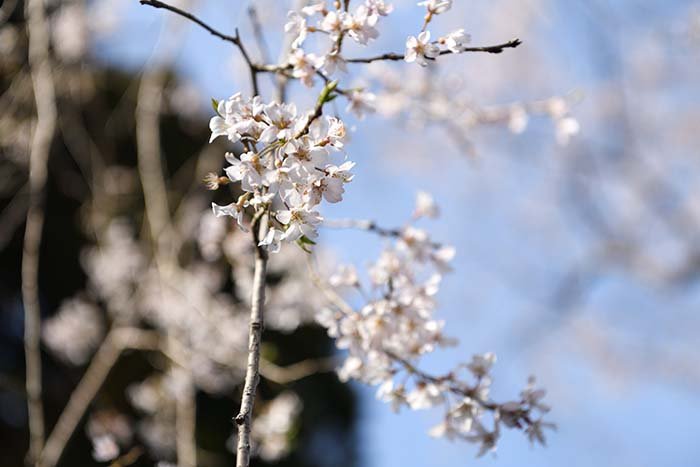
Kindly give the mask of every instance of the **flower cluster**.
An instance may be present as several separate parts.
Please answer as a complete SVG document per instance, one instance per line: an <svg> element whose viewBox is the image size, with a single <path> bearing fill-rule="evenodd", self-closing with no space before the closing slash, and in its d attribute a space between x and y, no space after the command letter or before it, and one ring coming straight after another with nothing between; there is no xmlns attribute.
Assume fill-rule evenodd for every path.
<svg viewBox="0 0 700 467"><path fill-rule="evenodd" d="M545 391L535 388L533 379L519 399L501 404L491 401L489 395L492 379L489 373L495 360L494 354L475 355L469 363L462 364L446 375L434 376L420 370L418 365L420 358L438 348L456 344L455 340L443 335L444 321L435 319L436 297L443 273L450 271L449 263L455 254L454 248L433 242L425 231L410 225L398 230L385 230L368 223L365 228L393 239L368 271L371 284L368 291L363 287L354 268L345 266L329 279L330 285L351 287L360 290L364 305L356 310L342 300L318 314L317 319L336 340L337 346L348 351L348 356L339 371L341 379L357 379L378 387L377 397L390 404L395 411L404 406L416 410L444 406L446 415L442 423L430 430L430 435L463 439L480 445L479 456L494 449L502 426L524 429L530 440L544 443L542 428L552 426L540 418L548 409L541 401ZM420 192L413 218L434 217L438 211L431 197ZM486 429L485 414L491 414L493 429Z"/></svg>
<svg viewBox="0 0 700 467"><path fill-rule="evenodd" d="M428 0L417 3L420 6L424 6L426 9L423 28L417 36L409 36L406 41L406 48L404 60L409 63L415 62L422 66L427 66L428 60L432 60L444 53L461 53L465 51L467 45L471 40L470 35L466 34L464 29L458 29L444 36L439 38L435 41L431 41L431 33L426 28L435 15L444 13L450 9L452 5L452 0Z"/></svg>
<svg viewBox="0 0 700 467"><path fill-rule="evenodd" d="M319 0L297 11L293 10L288 12L288 21L285 26L285 31L294 35L287 61L281 66L291 68L291 76L299 80L308 87L314 86L316 76L320 76L327 80L338 71L347 72L347 63L342 54L343 39L347 37L359 44L366 45L380 35L377 25L380 18L389 15L393 10L393 6L381 0L366 0L351 11L335 2L334 7L329 9L326 0ZM338 90L338 94L349 100L346 110L362 118L366 113L374 111L374 95L359 87L351 90ZM308 52L302 48L310 33L316 33L323 41L320 53Z"/></svg>
<svg viewBox="0 0 700 467"><path fill-rule="evenodd" d="M293 76L301 79L303 83L309 86L313 85L313 78L317 71L322 71L328 75L332 75L337 70L346 71L346 64L341 55L342 39L346 36L364 46L380 35L376 27L380 17L389 15L393 10L393 6L385 3L384 0L366 0L351 12L344 9L336 1L336 9L328 10L326 0L320 0L297 11L289 11L288 16L288 21L285 26L285 31L296 35L292 43L293 50L290 56L289 63L293 68ZM310 33L318 32L327 36L331 44L327 52L320 56L313 53L305 53L301 47Z"/></svg>
<svg viewBox="0 0 700 467"><path fill-rule="evenodd" d="M57 356L74 365L79 365L85 363L99 344L104 334L104 324L97 307L79 297L75 297L64 301L56 314L47 321L43 329L43 339L46 344Z"/></svg>
<svg viewBox="0 0 700 467"><path fill-rule="evenodd" d="M435 245L425 231L409 226L399 233L395 244L385 249L369 271L372 291L376 298L368 301L357 314L327 309L318 315L318 320L337 341L338 348L348 349L349 355L340 371L341 379L356 378L372 384L381 383L393 375L393 355L400 355L412 360L441 346L454 343L442 334L444 322L434 319L433 315L436 305L434 297L439 289L442 272L449 270L449 262L455 254L453 247ZM357 275L352 268L347 267L331 278L331 282L338 285L361 287ZM363 291L364 296L371 296Z"/></svg>
<svg viewBox="0 0 700 467"><path fill-rule="evenodd" d="M315 209L324 199L330 203L341 202L345 184L352 180L351 170L355 164L344 159L339 163L332 161L332 154L343 153L346 130L344 124L338 118L323 116L314 119L314 114L298 114L295 104L263 103L259 97L244 100L239 93L217 105L218 115L211 119L212 140L224 135L232 142L240 142L247 151L237 157L232 153L226 153L226 159L231 165L224 170L231 182L239 182L244 194L235 202L225 206L213 205L213 211L218 216L232 216L244 230L244 209L250 205L256 212L269 211L274 224L259 243L274 252L279 251L281 242L308 241L318 236L316 229L323 219Z"/></svg>

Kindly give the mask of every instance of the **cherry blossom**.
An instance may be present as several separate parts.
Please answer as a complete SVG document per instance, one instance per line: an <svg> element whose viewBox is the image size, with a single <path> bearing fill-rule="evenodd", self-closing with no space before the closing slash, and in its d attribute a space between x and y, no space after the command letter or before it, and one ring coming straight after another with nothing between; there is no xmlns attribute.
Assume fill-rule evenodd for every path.
<svg viewBox="0 0 700 467"><path fill-rule="evenodd" d="M302 49L296 49L290 54L289 63L293 68L293 76L299 79L306 86L311 87L314 83L314 77L317 69L321 67L323 63L323 59L319 58L313 53L307 54L306 55Z"/></svg>
<svg viewBox="0 0 700 467"><path fill-rule="evenodd" d="M545 391L536 387L532 377L518 400L501 403L493 402L490 395L492 381L491 370L496 361L496 355L490 352L472 356L471 361L457 365L455 369L443 375L431 375L418 368L421 357L444 347L455 345L457 341L443 334L445 322L434 317L437 307L437 296L443 273L449 272L449 261L455 256L454 248L434 242L426 231L409 224L400 229L382 229L370 223L356 224L391 239L374 264L369 267L370 287L364 288L354 267L344 266L329 278L329 285L335 287L351 287L360 293L363 304L355 308L344 302L333 301L317 314L317 320L336 341L337 348L347 350L347 357L338 371L340 379L356 379L378 387L377 398L391 405L393 412L405 407L416 411L445 406L443 421L429 430L430 436L465 440L479 445L477 457L494 451L500 435L501 426L523 430L530 441L544 444L543 428L554 428L540 417L550 410L542 401ZM412 220L437 216L438 208L429 194L421 192L418 197L416 210ZM490 412L494 425L492 430L487 429L485 417Z"/></svg>
<svg viewBox="0 0 700 467"><path fill-rule="evenodd" d="M470 35L466 34L463 29L459 29L454 31L439 39L438 42L445 45L449 51L455 53L459 53L463 52L466 46L471 40Z"/></svg>
<svg viewBox="0 0 700 467"><path fill-rule="evenodd" d="M429 14L439 14L444 13L449 10L452 6L452 0L427 0L419 2L418 3L419 6L425 6Z"/></svg>
<svg viewBox="0 0 700 467"><path fill-rule="evenodd" d="M413 36L409 36L406 42L406 51L404 60L409 63L415 62L422 66L427 66L428 62L427 59L433 59L439 55L439 47L436 45L430 42L430 31L424 31L419 34L417 38Z"/></svg>
<svg viewBox="0 0 700 467"><path fill-rule="evenodd" d="M416 219L423 217L432 218L437 218L439 215L439 207L430 193L423 191L418 191L416 197L415 208L413 214L413 218Z"/></svg>
<svg viewBox="0 0 700 467"><path fill-rule="evenodd" d="M377 16L365 5L359 5L353 14L345 16L345 18L343 26L350 37L360 44L366 45L370 40L375 39L379 36L378 30L374 27L377 21Z"/></svg>
<svg viewBox="0 0 700 467"><path fill-rule="evenodd" d="M244 193L237 202L224 206L212 204L215 216L232 216L243 229L244 209L251 207L256 210L270 210L275 224L259 242L273 251L279 251L280 243L316 238L316 228L323 219L313 208L325 200L333 204L342 200L344 185L352 180L353 161L344 160L339 163L331 158L332 152L343 153L345 130L343 123L337 118L324 116L313 120L308 114L300 115L293 104L262 103L259 98L244 100L239 93L217 105L218 115L211 119L212 137L225 136L232 141L241 141L249 150L237 157L232 153L226 153L226 159L230 165L224 169L231 182L239 183ZM285 209L276 209L278 203Z"/></svg>
<svg viewBox="0 0 700 467"><path fill-rule="evenodd" d="M349 100L346 110L356 115L358 118L363 119L367 113L373 113L375 110L376 95L372 93L366 92L359 90L353 90L348 97L348 102Z"/></svg>
<svg viewBox="0 0 700 467"><path fill-rule="evenodd" d="M227 204L212 203L206 222L210 224L222 216L236 219L223 229L213 227L208 236L199 231L201 247L220 244L222 254L240 270L255 260L254 281L235 274L236 295L252 297L251 319L262 318L265 301L267 255L261 247L284 256L281 244L295 242L307 252L325 221L320 212L323 201L339 204L345 194L345 184L352 181L354 164L345 153L346 125L323 106L339 96L349 101L345 110L360 118L384 106L379 96L365 87L347 88L331 76L353 64L385 60L415 62L424 67L439 56L474 50L494 52L520 44L468 49L470 37L460 28L432 41L427 27L434 16L451 10L452 0L428 0L417 3L427 10L422 28L406 40L405 54L387 53L373 57L346 57L343 45L349 41L365 46L380 36L380 21L394 9L382 0L331 3L320 0L288 13L285 31L295 37L277 64L258 63L247 54L240 35L228 36L207 29L239 48L251 72L253 94L261 94L257 75L269 72L281 82L293 79L310 88L320 79L323 87L314 107L304 112L290 102L269 102L258 95L245 99L240 92L214 105L217 114L210 119L211 142L221 136L237 146L225 155L225 176L214 173L205 178L211 190L230 184L237 197ZM421 370L421 358L458 342L445 334L445 322L437 316L439 289L457 251L451 246L433 240L428 231L416 225L419 220L438 217L439 209L430 194L420 192L412 218L400 228L384 229L371 222L364 227L385 237L385 247L363 276L352 267L340 268L328 281L332 287L348 287L361 298L353 308L339 295L321 307L319 298L310 307L319 322L347 355L337 374L342 380L356 379L378 387L377 397L391 405L392 410L444 408L444 419L429 434L478 443L480 456L495 449L503 427L523 430L531 441L544 443L543 429L552 426L541 418L549 409L542 401L545 393L530 381L518 399L499 404L490 397L495 354L483 353L439 376ZM184 358L162 373L135 386L130 393L133 405L149 415L141 427L142 436L155 451L173 448L173 405L198 388L215 393L240 382L243 368L231 363L231 356L248 348L252 362L260 358L261 326L246 328L242 314L229 315L235 300L219 293L225 277L209 265L199 264L181 269L176 261L167 268L155 263L141 265L141 283L131 283L137 318L174 339L173 347L182 346ZM263 459L273 461L288 451L287 435L300 408L298 397L286 393L259 410L257 424L251 425L258 373L257 363L247 367L240 416L238 459L247 466L251 445ZM456 125L474 119L455 106L454 83L431 83L443 91L418 111ZM302 319L298 311L288 319L286 311L298 305L272 293L268 306L286 312L264 316L279 329L293 329ZM579 129L560 102L552 102L548 111L557 122L559 139L567 139ZM254 240L246 249L231 242L226 229L247 230L250 221ZM279 296L297 297L307 291L309 280L289 283ZM516 128L525 126L514 105L509 117ZM423 83L410 83L420 96L434 91ZM412 106L410 99L403 99L396 110ZM192 304L206 311L192 314ZM236 265L242 255L249 263ZM283 82L277 96L285 96ZM220 259L209 251L201 255Z"/></svg>

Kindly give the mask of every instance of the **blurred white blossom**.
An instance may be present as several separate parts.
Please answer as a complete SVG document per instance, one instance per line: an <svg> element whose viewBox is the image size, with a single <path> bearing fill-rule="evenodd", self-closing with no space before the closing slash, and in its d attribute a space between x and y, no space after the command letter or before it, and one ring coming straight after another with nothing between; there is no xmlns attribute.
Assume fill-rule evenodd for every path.
<svg viewBox="0 0 700 467"><path fill-rule="evenodd" d="M99 311L96 306L80 298L73 298L64 301L55 315L46 322L43 329L43 340L50 349L63 359L74 365L83 364L89 359L95 349L100 343L104 334L104 324Z"/></svg>

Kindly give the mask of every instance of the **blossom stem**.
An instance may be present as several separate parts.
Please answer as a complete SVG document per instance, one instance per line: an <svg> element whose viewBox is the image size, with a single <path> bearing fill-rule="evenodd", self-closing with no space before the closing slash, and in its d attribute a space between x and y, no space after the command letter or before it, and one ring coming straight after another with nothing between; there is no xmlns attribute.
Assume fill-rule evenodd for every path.
<svg viewBox="0 0 700 467"><path fill-rule="evenodd" d="M268 224L268 215L264 212L259 212L254 219L252 229L255 246L255 265L251 303L248 357L244 386L239 414L235 417L235 421L238 426L238 437L236 467L249 467L251 449L250 440L253 408L257 385L259 380L260 352L263 327L264 322L263 311L265 296L265 279L268 256L264 247L259 245L260 239L266 236Z"/></svg>
<svg viewBox="0 0 700 467"><path fill-rule="evenodd" d="M313 114L309 118L305 126L294 138L298 138L308 133L310 127L314 120L320 117L323 113L323 107L326 102L328 102L332 92L336 90L338 82L337 79L333 81L328 81L322 90L317 100Z"/></svg>

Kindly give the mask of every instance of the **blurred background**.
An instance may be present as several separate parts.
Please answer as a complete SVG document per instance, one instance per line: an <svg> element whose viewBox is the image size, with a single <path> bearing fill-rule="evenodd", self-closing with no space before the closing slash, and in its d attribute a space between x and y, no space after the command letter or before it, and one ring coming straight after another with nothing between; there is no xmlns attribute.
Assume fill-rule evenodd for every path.
<svg viewBox="0 0 700 467"><path fill-rule="evenodd" d="M474 460L475 447L426 436L441 414L425 412L395 414L365 386L341 384L331 371L333 344L311 318L321 305L307 279L304 252L290 251L272 259L271 299L258 425L274 427L258 434L258 465L458 466L467 464L508 465L697 466L700 423L700 242L700 3L693 1L643 1L461 0L431 24L434 36L464 27L475 45L493 45L518 36L524 45L499 55L449 56L427 69L401 62L352 68L347 79L377 95L377 112L358 120L338 102L336 110L353 128L347 153L358 163L342 204L324 207L324 217L376 220L390 228L410 218L417 189L432 192L442 209L441 219L424 223L437 240L456 245L457 257L439 297L447 332L461 341L458 347L430 356L424 363L438 373L478 352L496 352L494 397L504 399L534 374L546 389L558 431L548 435L548 448L532 447L517 433L506 433L496 456ZM232 194L206 191L200 179L223 166L224 142L209 145L210 100L249 90L248 74L236 49L172 15L128 0L48 1L54 77L59 114L48 166L46 217L40 260L40 288L45 406L48 428L54 425L94 353L110 354L103 338L120 325L138 329L137 339L124 347L58 465L106 465L93 459L93 441L110 432L140 466L176 458L176 412L195 416L200 465L230 465L233 456L226 448L240 394L240 351L244 349L251 262L246 238L208 214L209 202L227 200ZM28 63L23 1L3 0L0 15L0 465L22 466L28 443L24 390L23 319L20 272L27 193L28 150L35 111ZM239 28L254 56L276 58L282 48L286 12L295 2L205 0L177 3L224 32ZM405 37L419 31L423 10L412 1L395 0L395 12L383 22L382 35L366 49L350 44L349 57L404 50ZM366 264L380 251L383 242L365 232L322 230L319 262ZM289 98L300 108L311 108L317 93L291 83ZM271 96L274 83L262 77L263 95ZM264 43L254 41L256 21L265 32ZM172 233L154 241L157 228Z"/></svg>

